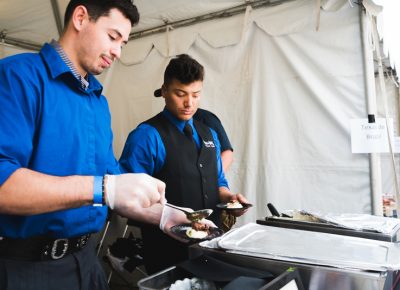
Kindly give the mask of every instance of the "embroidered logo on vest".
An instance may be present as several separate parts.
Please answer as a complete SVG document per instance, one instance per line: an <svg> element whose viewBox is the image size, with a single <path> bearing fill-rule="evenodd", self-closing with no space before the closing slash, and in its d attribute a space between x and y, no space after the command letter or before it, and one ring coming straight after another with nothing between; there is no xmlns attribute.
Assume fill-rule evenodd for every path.
<svg viewBox="0 0 400 290"><path fill-rule="evenodd" d="M215 147L214 143L212 142L214 141L204 141L203 139L203 142L205 146L205 147L210 148L211 147Z"/></svg>

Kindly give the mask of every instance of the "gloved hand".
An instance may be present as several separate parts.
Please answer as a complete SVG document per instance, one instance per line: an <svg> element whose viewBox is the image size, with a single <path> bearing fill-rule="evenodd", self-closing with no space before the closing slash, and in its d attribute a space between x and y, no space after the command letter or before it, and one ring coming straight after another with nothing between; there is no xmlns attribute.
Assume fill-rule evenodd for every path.
<svg viewBox="0 0 400 290"><path fill-rule="evenodd" d="M139 173L141 174L126 173L128 174L114 175L106 175L105 186L105 201L108 206L122 216L129 217L131 213L142 208L147 208L156 203L165 203L165 183L146 174Z"/></svg>
<svg viewBox="0 0 400 290"><path fill-rule="evenodd" d="M177 235L172 232L171 229L173 226L181 224L190 224L192 221L188 220L185 213L177 209L169 207L164 205L163 208L161 217L160 222L160 229L165 233L173 238L178 240L182 242L188 242L188 239L184 239ZM218 227L210 220L204 218L197 222L201 223L206 224L211 227ZM189 212L193 212L193 209L189 208L182 208Z"/></svg>
<svg viewBox="0 0 400 290"><path fill-rule="evenodd" d="M177 209L172 208L168 206L164 205L163 208L161 217L160 222L160 228L163 232L167 234L171 232L170 229L174 226L180 224L185 224L190 223L185 214L185 213ZM193 212L194 211L190 208L182 208L189 212Z"/></svg>

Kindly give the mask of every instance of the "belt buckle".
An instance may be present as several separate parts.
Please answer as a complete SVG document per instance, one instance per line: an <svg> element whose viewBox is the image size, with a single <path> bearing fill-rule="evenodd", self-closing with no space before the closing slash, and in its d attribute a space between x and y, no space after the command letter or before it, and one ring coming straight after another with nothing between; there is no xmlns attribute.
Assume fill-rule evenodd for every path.
<svg viewBox="0 0 400 290"><path fill-rule="evenodd" d="M56 239L53 244L52 246L51 253L51 258L55 260L60 259L65 256L66 253L68 249L68 245L69 245L68 239ZM64 246L60 255L57 255L57 247L59 242L63 242L64 244Z"/></svg>

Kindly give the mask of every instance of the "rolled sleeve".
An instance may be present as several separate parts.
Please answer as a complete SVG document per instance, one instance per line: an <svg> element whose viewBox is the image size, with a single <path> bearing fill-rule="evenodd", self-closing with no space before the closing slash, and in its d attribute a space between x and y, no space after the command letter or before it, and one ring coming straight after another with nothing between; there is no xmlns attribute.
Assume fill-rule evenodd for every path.
<svg viewBox="0 0 400 290"><path fill-rule="evenodd" d="M24 81L20 78L21 73L15 73L16 67L12 67L10 63L6 63L0 66L0 124L0 185L6 181L13 172L22 167L27 167L32 151L32 145L34 138L35 124L37 101L36 94L34 88L31 84L29 77L25 77Z"/></svg>

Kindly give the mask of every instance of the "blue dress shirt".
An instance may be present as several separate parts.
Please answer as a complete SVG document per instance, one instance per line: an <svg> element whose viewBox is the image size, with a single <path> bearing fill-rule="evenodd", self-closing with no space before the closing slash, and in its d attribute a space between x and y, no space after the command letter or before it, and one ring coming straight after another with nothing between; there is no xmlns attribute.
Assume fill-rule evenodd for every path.
<svg viewBox="0 0 400 290"><path fill-rule="evenodd" d="M204 124L215 131L217 134L219 141L221 145L221 151L224 151L229 150L233 151L233 147L232 146L225 130L221 122L217 116L213 113L204 109L199 108L193 117L196 120L203 123Z"/></svg>
<svg viewBox="0 0 400 290"><path fill-rule="evenodd" d="M57 176L82 175L99 175L119 173L119 168L112 149L111 117L106 99L101 94L102 86L92 75L88 75L89 87L85 91L81 86L80 81L76 79L69 68L51 45L45 44L39 53L26 53L13 56L0 60L0 185L4 183L13 172L20 168L28 168L46 174ZM84 207L30 216L17 216L0 214L0 236L18 238L47 234L56 237L71 237L99 231L103 227L107 213L107 207L84 206Z"/></svg>
<svg viewBox="0 0 400 290"><path fill-rule="evenodd" d="M166 151L160 135L156 129L153 126L143 123L130 133L127 140L119 162L121 171L123 172L146 173L153 176L156 173L163 167L166 157ZM228 187L228 183L226 179L223 171L220 153L220 144L216 133L214 130L210 129L211 130L216 148L217 158L218 182L218 186ZM175 117L165 108L163 113L171 123L173 123L184 135L183 131L186 121L179 120ZM193 118L188 121L193 130L193 137L198 148L200 148L200 138L193 124Z"/></svg>

